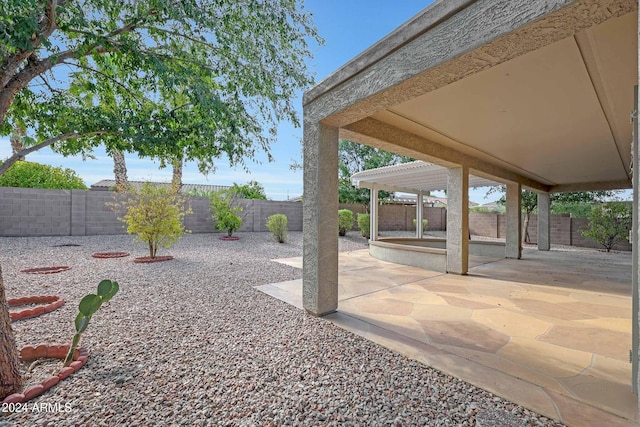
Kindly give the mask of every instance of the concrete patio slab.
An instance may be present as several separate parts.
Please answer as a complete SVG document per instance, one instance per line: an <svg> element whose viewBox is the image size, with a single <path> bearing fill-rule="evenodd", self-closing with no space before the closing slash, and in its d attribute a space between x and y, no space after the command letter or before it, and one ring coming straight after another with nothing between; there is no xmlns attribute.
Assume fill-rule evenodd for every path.
<svg viewBox="0 0 640 427"><path fill-rule="evenodd" d="M542 252L527 250L522 260L506 259L473 263L468 276L448 275L385 262L370 257L367 250L339 254L339 311L324 318L337 325L403 354L541 413L575 426L618 426L638 424L637 395L631 391L631 365L628 360L631 343L631 254L609 254L596 251L558 251ZM259 290L301 308L302 279L260 286ZM288 265L301 266L300 259L278 260Z"/></svg>

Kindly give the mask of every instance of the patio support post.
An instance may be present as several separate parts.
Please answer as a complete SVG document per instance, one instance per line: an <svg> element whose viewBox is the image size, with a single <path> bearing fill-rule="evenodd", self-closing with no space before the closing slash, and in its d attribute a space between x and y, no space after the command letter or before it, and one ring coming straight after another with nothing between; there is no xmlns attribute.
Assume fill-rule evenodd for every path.
<svg viewBox="0 0 640 427"><path fill-rule="evenodd" d="M303 210L303 305L306 311L316 316L322 316L336 311L338 304L338 200L337 194L338 184L338 130L304 118L304 187Z"/></svg>
<svg viewBox="0 0 640 427"><path fill-rule="evenodd" d="M640 312L640 295L639 291L640 275L639 271L640 253L637 246L640 242L640 215L639 211L640 195L640 176L638 173L638 164L640 159L639 138L640 128L638 114L640 110L638 90L637 84L634 89L634 105L632 133L632 183L633 191L632 224L632 304L632 388L636 394L639 389L640 340L640 326L639 322Z"/></svg>
<svg viewBox="0 0 640 427"><path fill-rule="evenodd" d="M423 193L419 191L417 195L416 214L416 237L422 240L423 236L422 222L423 220Z"/></svg>
<svg viewBox="0 0 640 427"><path fill-rule="evenodd" d="M521 196L521 183L510 183L506 185L506 241L505 254L506 258L520 259L522 248L522 229Z"/></svg>
<svg viewBox="0 0 640 427"><path fill-rule="evenodd" d="M378 189L372 188L370 191L370 240L374 241L378 240L378 229L379 223L378 214L379 210L378 195Z"/></svg>
<svg viewBox="0 0 640 427"><path fill-rule="evenodd" d="M468 272L469 246L468 234L469 230L468 222L469 204L468 195L469 169L465 166L448 169L447 192L448 201L447 210L447 232L446 236L447 262L447 272L451 273L464 275Z"/></svg>
<svg viewBox="0 0 640 427"><path fill-rule="evenodd" d="M550 251L550 193L537 193L537 208L538 212L537 217L537 238L538 250L543 251Z"/></svg>

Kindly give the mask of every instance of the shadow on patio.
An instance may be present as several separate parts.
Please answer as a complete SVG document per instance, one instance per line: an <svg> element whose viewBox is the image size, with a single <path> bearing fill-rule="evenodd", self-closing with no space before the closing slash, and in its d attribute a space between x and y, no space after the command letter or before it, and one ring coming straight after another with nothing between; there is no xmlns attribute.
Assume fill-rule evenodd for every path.
<svg viewBox="0 0 640 427"><path fill-rule="evenodd" d="M325 319L391 349L548 416L561 420L569 425L633 425L637 420L637 396L631 390L631 365L628 358L631 345L631 254L610 254L593 251L559 251L541 252L526 249L522 260L471 259L469 276L448 275L381 261L371 257L366 250L339 254L339 310ZM262 291L302 309L302 279L257 287ZM298 267L302 266L302 257L276 261Z"/></svg>

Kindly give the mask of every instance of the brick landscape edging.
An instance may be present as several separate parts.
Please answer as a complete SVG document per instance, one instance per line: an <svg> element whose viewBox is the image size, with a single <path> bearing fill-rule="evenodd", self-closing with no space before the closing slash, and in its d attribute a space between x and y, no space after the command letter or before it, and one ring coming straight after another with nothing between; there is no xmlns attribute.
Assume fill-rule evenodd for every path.
<svg viewBox="0 0 640 427"><path fill-rule="evenodd" d="M23 403L40 395L47 391L63 380L79 370L88 361L89 352L84 348L77 348L74 353L73 361L70 366L62 368L57 374L46 379L42 383L30 386L20 393L15 393L8 396L1 403ZM45 344L43 343L36 346L27 345L20 350L20 359L22 362L42 358L47 358L64 359L69 351L69 344Z"/></svg>
<svg viewBox="0 0 640 427"><path fill-rule="evenodd" d="M65 302L60 296L45 295L43 296L31 296L7 299L7 303L9 307L13 307L28 304L44 304L36 307L24 309L16 312L10 313L10 317L11 321L20 320L39 316L46 313L53 311L63 306Z"/></svg>

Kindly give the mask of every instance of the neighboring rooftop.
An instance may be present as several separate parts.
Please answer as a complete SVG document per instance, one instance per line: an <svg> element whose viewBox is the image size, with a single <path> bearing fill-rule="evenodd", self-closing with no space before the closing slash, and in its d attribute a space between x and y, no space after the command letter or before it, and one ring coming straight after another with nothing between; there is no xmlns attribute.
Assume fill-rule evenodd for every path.
<svg viewBox="0 0 640 427"><path fill-rule="evenodd" d="M182 184L181 191L185 193L195 190L198 191L208 192L225 190L231 187L229 186L202 184ZM114 189L116 184L115 180L102 180L91 185L90 190L95 191L108 191ZM129 184L135 187L140 187L145 181L128 181ZM170 186L170 183L164 182L152 182L152 184L166 186Z"/></svg>

